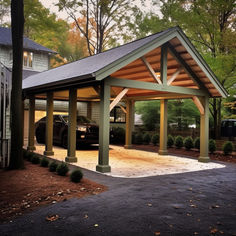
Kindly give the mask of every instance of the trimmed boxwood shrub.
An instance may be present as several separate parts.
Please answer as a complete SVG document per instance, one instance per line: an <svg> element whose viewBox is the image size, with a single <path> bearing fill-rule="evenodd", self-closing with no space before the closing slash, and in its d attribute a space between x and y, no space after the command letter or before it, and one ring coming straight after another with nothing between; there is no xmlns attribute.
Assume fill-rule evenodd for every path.
<svg viewBox="0 0 236 236"><path fill-rule="evenodd" d="M174 144L174 139L172 135L168 135L167 140L167 145L169 148L173 146Z"/></svg>
<svg viewBox="0 0 236 236"><path fill-rule="evenodd" d="M199 151L200 147L200 138L198 137L196 137L194 141L194 148L198 149Z"/></svg>
<svg viewBox="0 0 236 236"><path fill-rule="evenodd" d="M28 152L26 151L28 150L22 149L23 158L26 159L27 159Z"/></svg>
<svg viewBox="0 0 236 236"><path fill-rule="evenodd" d="M136 133L134 132L132 132L132 144L135 144L136 143L135 138Z"/></svg>
<svg viewBox="0 0 236 236"><path fill-rule="evenodd" d="M49 162L47 158L45 157L43 157L40 162L40 166L44 167L48 167Z"/></svg>
<svg viewBox="0 0 236 236"><path fill-rule="evenodd" d="M216 144L215 140L211 139L209 141L209 151L212 155L216 150Z"/></svg>
<svg viewBox="0 0 236 236"><path fill-rule="evenodd" d="M80 182L83 177L83 174L81 170L79 169L77 169L73 171L72 172L70 176L71 181L76 183Z"/></svg>
<svg viewBox="0 0 236 236"><path fill-rule="evenodd" d="M233 149L233 145L231 141L228 141L223 144L223 149L224 155L228 155L228 154L232 153Z"/></svg>
<svg viewBox="0 0 236 236"><path fill-rule="evenodd" d="M26 160L30 162L31 162L31 160L34 155L35 154L31 151L27 151L26 156Z"/></svg>
<svg viewBox="0 0 236 236"><path fill-rule="evenodd" d="M189 136L190 137L186 137L184 140L184 146L186 150L191 150L189 149L193 148L193 139Z"/></svg>
<svg viewBox="0 0 236 236"><path fill-rule="evenodd" d="M152 145L157 145L159 142L159 135L158 134L154 134L152 137L151 142L154 144Z"/></svg>
<svg viewBox="0 0 236 236"><path fill-rule="evenodd" d="M31 159L32 164L39 164L40 162L40 158L36 155L33 153L33 155Z"/></svg>
<svg viewBox="0 0 236 236"><path fill-rule="evenodd" d="M120 127L113 127L112 129L113 137L111 138L111 142L115 144L124 144L125 142L125 129L124 129Z"/></svg>
<svg viewBox="0 0 236 236"><path fill-rule="evenodd" d="M65 176L69 170L68 165L64 162L63 162L57 166L56 170L57 174L61 176Z"/></svg>
<svg viewBox="0 0 236 236"><path fill-rule="evenodd" d="M55 172L57 168L58 165L56 161L54 161L50 163L49 166L49 171L51 172Z"/></svg>
<svg viewBox="0 0 236 236"><path fill-rule="evenodd" d="M183 147L183 137L181 136L177 136L175 139L175 146L178 150L179 149Z"/></svg>
<svg viewBox="0 0 236 236"><path fill-rule="evenodd" d="M145 133L143 136L143 143L148 145L150 143L151 139L151 137L149 133Z"/></svg>
<svg viewBox="0 0 236 236"><path fill-rule="evenodd" d="M139 134L136 134L135 139L136 144L140 145L141 144L143 143L143 137L141 133L137 133Z"/></svg>

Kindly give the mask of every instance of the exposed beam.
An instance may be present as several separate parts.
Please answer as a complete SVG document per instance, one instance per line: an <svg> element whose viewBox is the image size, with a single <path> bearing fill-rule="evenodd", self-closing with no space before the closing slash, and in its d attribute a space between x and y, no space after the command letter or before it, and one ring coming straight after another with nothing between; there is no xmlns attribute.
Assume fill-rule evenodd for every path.
<svg viewBox="0 0 236 236"><path fill-rule="evenodd" d="M154 80L158 82L158 84L162 84L161 80L159 79L155 73L155 72L152 67L146 59L145 57L141 57L141 59L146 67L153 78Z"/></svg>
<svg viewBox="0 0 236 236"><path fill-rule="evenodd" d="M110 86L114 86L130 88L142 89L146 90L159 91L174 93L187 94L202 96L206 96L206 94L204 91L197 89L188 88L184 88L179 86L173 86L161 85L156 83L146 82L136 81L132 80L122 79L112 77L108 77L110 78L107 78L107 82Z"/></svg>
<svg viewBox="0 0 236 236"><path fill-rule="evenodd" d="M160 69L160 73L161 81L165 86L167 83L167 67L168 55L167 57L168 51L167 44L163 44L165 45L162 45L161 50L161 56Z"/></svg>
<svg viewBox="0 0 236 236"><path fill-rule="evenodd" d="M125 114L127 113L126 109L121 105L119 105L119 106Z"/></svg>
<svg viewBox="0 0 236 236"><path fill-rule="evenodd" d="M201 102L197 96L193 96L195 97L192 97L192 99L199 111L201 115L204 115L205 111L203 106Z"/></svg>
<svg viewBox="0 0 236 236"><path fill-rule="evenodd" d="M199 79L195 73L193 72L191 68L180 55L170 43L167 43L169 50L173 57L182 65L184 70L190 75L192 79L197 85L200 89L204 90L207 94L211 96L209 92L204 85Z"/></svg>
<svg viewBox="0 0 236 236"><path fill-rule="evenodd" d="M167 85L170 85L176 78L180 73L182 69L182 67L181 67L177 69L174 73L167 81Z"/></svg>
<svg viewBox="0 0 236 236"><path fill-rule="evenodd" d="M113 109L124 96L127 92L128 92L129 88L124 88L117 96L112 102L110 105L110 111Z"/></svg>

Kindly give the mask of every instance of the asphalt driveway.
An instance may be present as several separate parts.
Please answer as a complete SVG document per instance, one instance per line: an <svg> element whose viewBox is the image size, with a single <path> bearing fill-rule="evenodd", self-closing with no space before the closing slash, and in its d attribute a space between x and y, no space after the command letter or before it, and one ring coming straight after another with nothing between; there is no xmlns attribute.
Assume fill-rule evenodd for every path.
<svg viewBox="0 0 236 236"><path fill-rule="evenodd" d="M145 235L236 235L236 165L223 163L227 166L223 168L176 174L156 176L152 177L127 179L107 176L86 170L84 170L85 177L108 186L109 190L101 194L87 197L80 199L74 199L41 208L31 213L16 219L12 222L0 225L0 235L7 235L76 235ZM52 222L45 221L45 217L51 214L58 214L60 218L56 221Z"/></svg>

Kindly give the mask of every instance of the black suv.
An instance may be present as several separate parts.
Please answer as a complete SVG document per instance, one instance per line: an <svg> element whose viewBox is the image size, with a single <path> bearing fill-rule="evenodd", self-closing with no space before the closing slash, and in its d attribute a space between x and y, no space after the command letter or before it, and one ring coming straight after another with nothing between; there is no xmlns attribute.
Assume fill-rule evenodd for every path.
<svg viewBox="0 0 236 236"><path fill-rule="evenodd" d="M97 144L99 141L99 127L94 122L83 116L77 116L77 120L76 139L77 147L78 145ZM53 118L53 143L56 144L63 146L61 147L67 148L68 123L68 116L66 115L54 115ZM36 139L38 143L45 143L46 127L46 117L44 117L38 121L35 125L35 129Z"/></svg>

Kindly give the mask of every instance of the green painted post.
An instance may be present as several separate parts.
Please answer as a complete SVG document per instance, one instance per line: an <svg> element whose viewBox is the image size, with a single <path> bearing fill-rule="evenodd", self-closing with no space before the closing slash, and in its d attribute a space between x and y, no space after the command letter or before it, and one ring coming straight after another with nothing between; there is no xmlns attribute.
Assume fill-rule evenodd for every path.
<svg viewBox="0 0 236 236"><path fill-rule="evenodd" d="M32 151L36 150L35 145L34 147L34 142L35 126L35 99L34 95L31 95L29 98L29 119L28 136L28 143L27 150ZM24 113L24 110L23 111Z"/></svg>
<svg viewBox="0 0 236 236"><path fill-rule="evenodd" d="M77 117L77 88L71 88L69 91L69 111L68 130L68 139L67 156L65 159L66 162L77 162L76 153L76 135Z"/></svg>
<svg viewBox="0 0 236 236"><path fill-rule="evenodd" d="M164 99L160 100L160 142L159 151L159 155L168 155L167 146L167 100L162 100Z"/></svg>
<svg viewBox="0 0 236 236"><path fill-rule="evenodd" d="M132 148L132 133L134 122L133 112L134 108L134 102L130 100L127 100L126 103L126 131L125 140L125 144L124 148L128 149Z"/></svg>
<svg viewBox="0 0 236 236"><path fill-rule="evenodd" d="M160 62L161 66L160 64L161 69L160 67L161 70L160 77L163 84L163 85L167 85L167 57L168 49L166 44L164 44L161 48L161 64Z"/></svg>
<svg viewBox="0 0 236 236"><path fill-rule="evenodd" d="M99 129L99 156L98 165L96 166L96 170L103 173L111 171L111 167L109 165L109 142L110 122L110 86L106 84L106 79L102 81L101 81L100 102L100 108Z"/></svg>
<svg viewBox="0 0 236 236"><path fill-rule="evenodd" d="M46 119L46 131L45 148L44 155L45 155L49 156L54 155L53 148L53 92L48 92L47 95L46 114L47 112Z"/></svg>
<svg viewBox="0 0 236 236"><path fill-rule="evenodd" d="M208 162L210 161L209 154L209 98L207 97L201 97L200 100L204 108L204 114L202 115L200 115L200 155L198 159L199 162Z"/></svg>

